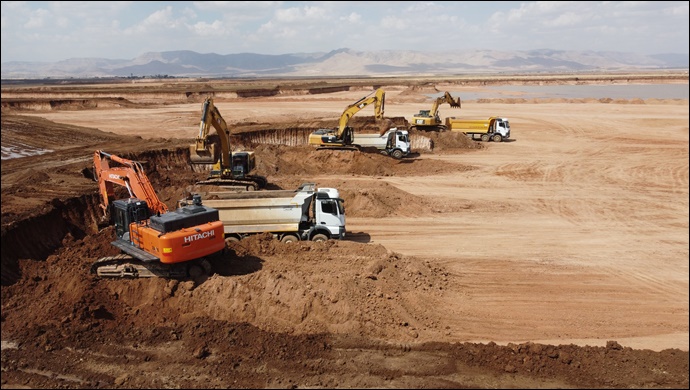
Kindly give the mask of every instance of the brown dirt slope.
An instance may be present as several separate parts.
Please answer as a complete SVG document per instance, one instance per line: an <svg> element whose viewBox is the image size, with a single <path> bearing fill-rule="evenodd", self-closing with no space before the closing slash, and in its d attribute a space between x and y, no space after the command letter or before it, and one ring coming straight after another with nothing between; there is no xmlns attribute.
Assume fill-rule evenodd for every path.
<svg viewBox="0 0 690 390"><path fill-rule="evenodd" d="M433 258L402 255L372 240L368 231L350 230L343 241L281 243L264 234L233 243L227 252L213 258L214 274L201 280L99 280L88 271L94 259L115 253L112 228L99 229L99 197L90 170L96 148L142 162L161 199L170 206L190 192L206 190L193 184L206 175L189 167L188 139L127 136L17 114L17 108L3 106L2 223L2 388L539 388L688 388L688 351L674 348L660 351L628 348L611 338L605 346L553 345L531 342L505 344L457 342L427 336L448 333L448 326L437 314L452 290L458 300L470 300L470 277ZM473 210L476 203L419 196L381 179L482 174L476 164L448 161L444 156L461 154L470 157L484 146L451 133L415 134L433 142L433 158L396 160L374 153L314 150L308 147L256 143L258 127L248 123L239 142L256 151L260 171L276 189L293 189L309 178L320 186L340 188L349 217L371 220L389 218L420 219ZM289 131L296 136L334 122L316 120L305 125L290 119L268 125L269 130ZM452 320L456 326L475 314L468 311ZM10 158L9 151L37 153L21 158ZM82 109L96 109L85 103Z"/></svg>

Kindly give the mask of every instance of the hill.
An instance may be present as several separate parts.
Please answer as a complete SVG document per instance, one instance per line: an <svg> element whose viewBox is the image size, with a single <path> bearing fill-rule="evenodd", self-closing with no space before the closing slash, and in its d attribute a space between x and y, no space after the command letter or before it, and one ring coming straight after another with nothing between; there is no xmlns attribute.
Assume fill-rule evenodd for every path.
<svg viewBox="0 0 690 390"><path fill-rule="evenodd" d="M430 76L479 73L628 71L635 70L686 69L689 65L688 54L663 54L650 56L619 52L563 51L546 49L526 51L505 51L483 50L431 52L415 51L358 51L345 48L323 53L299 53L276 55L249 53L230 54L200 53L189 51L150 52L133 59L76 58L55 62L2 62L1 79L85 78L108 77L142 77L157 76L180 77L257 77L406 76Z"/></svg>

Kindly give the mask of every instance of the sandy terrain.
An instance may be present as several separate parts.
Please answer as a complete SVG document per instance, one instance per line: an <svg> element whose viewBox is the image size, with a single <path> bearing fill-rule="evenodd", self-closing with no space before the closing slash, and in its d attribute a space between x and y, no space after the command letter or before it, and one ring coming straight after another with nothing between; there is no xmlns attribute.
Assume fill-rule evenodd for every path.
<svg viewBox="0 0 690 390"><path fill-rule="evenodd" d="M29 91L3 89L2 162L2 388L278 387L591 388L688 388L688 176L688 100L533 99L503 98L487 101L463 101L462 109L440 108L441 116L508 117L512 128L511 142L473 143L461 134L413 132L417 146L432 138L434 146L400 161L377 154L342 151L314 151L310 146L249 144L256 132L335 127L342 109L374 88L327 93L243 98L218 96L215 102L228 123L257 154L260 170L275 188L292 189L307 181L339 189L346 203L348 237L342 241L288 245L263 236L239 242L204 283L157 280L99 280L88 274L89 263L101 256L118 252L109 245L113 231L96 229L97 187L86 173L96 148L150 162L151 177L162 199L173 205L199 176L186 165L186 146L197 133L201 99L183 101L144 94L123 94L125 102L97 96L50 105L44 102L67 99L48 88ZM399 124L432 103L424 94L460 88L442 83L432 88L411 88L402 83L386 87L385 115ZM41 155L4 159L9 146L52 150Z"/></svg>

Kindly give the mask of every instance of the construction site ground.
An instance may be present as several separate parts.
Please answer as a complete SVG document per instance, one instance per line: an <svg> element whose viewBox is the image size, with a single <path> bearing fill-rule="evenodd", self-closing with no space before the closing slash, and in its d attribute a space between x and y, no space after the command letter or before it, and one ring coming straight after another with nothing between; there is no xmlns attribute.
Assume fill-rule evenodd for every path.
<svg viewBox="0 0 690 390"><path fill-rule="evenodd" d="M511 140L502 143L471 141L461 133L411 131L413 155L399 160L379 154L354 151L318 151L305 143L308 133L319 128L336 128L342 109L382 85L355 85L318 92L296 84L272 94L220 92L214 81L169 80L136 84L2 85L2 388L688 388L689 135L688 99L529 99L497 93L496 99L462 101L462 108L440 107L441 116L481 117L502 116L511 120ZM208 191L193 184L207 175L189 166L189 146L198 132L202 99L210 93L232 131L233 147L255 150L258 170L270 182L268 189L295 189L306 181L337 188L345 202L348 235L342 241L282 243L264 234L233 243L228 252L213 259L213 275L202 280L98 279L88 271L98 257L117 254L112 227L99 228L100 198L91 174L93 152L98 149L142 162L160 198L171 207L190 193ZM482 90L481 84L399 79L386 84L385 125L405 128L407 119L432 105L431 93ZM357 131L377 131L373 113L364 109L351 120ZM687 74L679 80L616 78L615 83L688 83ZM540 86L573 82L544 77Z"/></svg>

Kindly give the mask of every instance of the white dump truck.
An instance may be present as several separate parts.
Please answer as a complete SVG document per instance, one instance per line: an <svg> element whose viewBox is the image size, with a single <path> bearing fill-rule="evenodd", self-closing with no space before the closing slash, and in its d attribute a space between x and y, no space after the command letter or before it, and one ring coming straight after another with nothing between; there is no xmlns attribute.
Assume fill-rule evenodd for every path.
<svg viewBox="0 0 690 390"><path fill-rule="evenodd" d="M410 143L409 132L406 130L399 130L396 128L391 128L382 134L372 134L355 132L353 135L353 140L352 144L361 148L374 147L381 151L381 153L389 155L397 159L407 156L410 152Z"/></svg>
<svg viewBox="0 0 690 390"><path fill-rule="evenodd" d="M224 228L225 242L238 241L252 234L270 233L276 238L284 242L293 242L302 240L323 241L330 239L343 239L346 235L344 202L336 188L316 188L315 183L304 183L296 190L274 190L239 192L208 192L205 196L204 205L217 209Z"/></svg>

